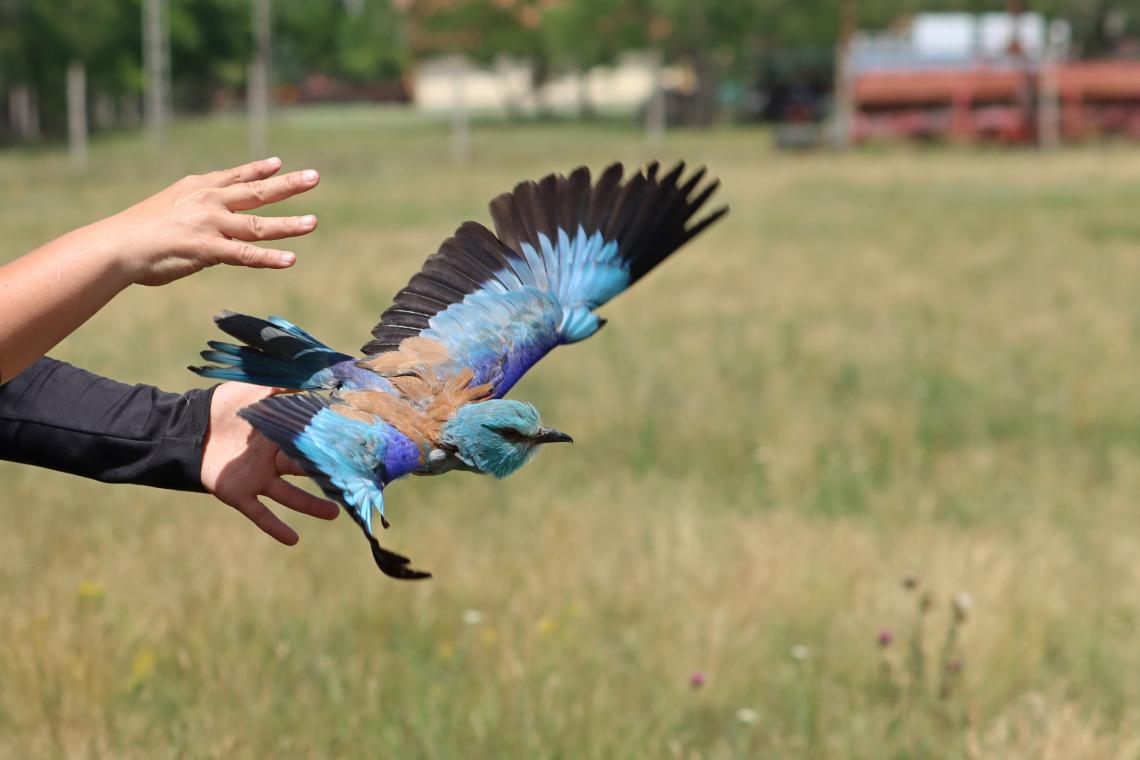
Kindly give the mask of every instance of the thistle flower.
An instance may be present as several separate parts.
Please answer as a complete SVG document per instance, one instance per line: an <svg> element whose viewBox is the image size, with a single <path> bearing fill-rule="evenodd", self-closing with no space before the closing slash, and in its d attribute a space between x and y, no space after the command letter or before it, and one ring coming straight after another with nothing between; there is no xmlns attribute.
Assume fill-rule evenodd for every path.
<svg viewBox="0 0 1140 760"><path fill-rule="evenodd" d="M883 628L878 632L877 641L878 645L883 648L886 648L890 646L893 640L893 632L889 629Z"/></svg>
<svg viewBox="0 0 1140 760"><path fill-rule="evenodd" d="M696 671L691 674L689 681L690 687L695 690L697 690L704 686L706 682L706 677L704 673L700 671Z"/></svg>

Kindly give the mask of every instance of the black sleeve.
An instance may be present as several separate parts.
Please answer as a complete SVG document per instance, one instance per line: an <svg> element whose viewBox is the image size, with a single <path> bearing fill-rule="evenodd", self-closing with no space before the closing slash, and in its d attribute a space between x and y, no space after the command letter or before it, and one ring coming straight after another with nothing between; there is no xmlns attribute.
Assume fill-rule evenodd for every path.
<svg viewBox="0 0 1140 760"><path fill-rule="evenodd" d="M149 385L128 386L45 357L0 387L0 459L29 464L113 483L130 483L187 491L204 491L200 478L203 442L207 431L213 390L193 390L184 395L164 392Z"/></svg>

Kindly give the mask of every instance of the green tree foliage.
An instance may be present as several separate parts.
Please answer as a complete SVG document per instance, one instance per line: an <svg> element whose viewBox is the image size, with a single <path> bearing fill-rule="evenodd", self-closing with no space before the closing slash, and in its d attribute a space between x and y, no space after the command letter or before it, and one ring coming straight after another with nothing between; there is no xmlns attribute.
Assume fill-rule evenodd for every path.
<svg viewBox="0 0 1140 760"><path fill-rule="evenodd" d="M65 112L64 92L67 66L76 59L86 65L89 91L115 96L140 90L141 80L138 51L140 47L137 0L101 0L97 2L82 0L4 0L0 13L0 90L6 91L13 86L26 86L39 95L38 104L41 121L47 130L62 129Z"/></svg>
<svg viewBox="0 0 1140 760"><path fill-rule="evenodd" d="M838 34L841 0L485 0L274 0L274 65L277 82L301 83L310 73L322 73L343 82L368 83L398 77L416 56L456 52L488 65L500 56L533 61L536 85L556 70L570 70L610 63L625 49L658 48L669 60L690 62L706 92L719 77L746 77L758 51L800 48L831 50ZM63 127L65 70L72 60L84 61L90 93L117 101L137 96L143 88L141 44L142 0L0 0L0 114L9 89L25 86L35 93L44 130L59 131ZM252 48L250 0L168 0L171 41L171 67L175 104L181 110L210 108L221 92L240 97ZM1140 16L1131 0L1026 0L1024 8L1067 19L1073 26L1075 48L1089 56L1112 51L1120 35L1140 35ZM996 0L856 0L858 25L880 30L899 18L920 11L1003 11L1007 4Z"/></svg>
<svg viewBox="0 0 1140 760"><path fill-rule="evenodd" d="M348 82L371 82L398 78L406 67L408 58L404 37L404 19L388 0L358 0L354 3L304 0L277 0L274 5L274 28L277 48L274 58L278 78L286 81L299 82L310 72L319 72Z"/></svg>
<svg viewBox="0 0 1140 760"><path fill-rule="evenodd" d="M646 48L649 42L647 22L651 15L648 0L575 0L547 4L541 16L540 30L546 42L547 48L556 62L567 67L582 68L612 64L623 51Z"/></svg>
<svg viewBox="0 0 1140 760"><path fill-rule="evenodd" d="M175 107L184 110L200 110L208 107L219 91L235 90L244 86L248 61L252 53L250 0L168 0L170 37L171 75ZM137 27L141 22L141 9L132 21ZM135 48L134 54L141 57L141 48Z"/></svg>
<svg viewBox="0 0 1140 760"><path fill-rule="evenodd" d="M489 64L501 56L533 60L547 58L546 41L538 28L541 17L541 3L536 0L421 0L412 2L409 9L413 52L417 55L448 53L461 53L481 63Z"/></svg>

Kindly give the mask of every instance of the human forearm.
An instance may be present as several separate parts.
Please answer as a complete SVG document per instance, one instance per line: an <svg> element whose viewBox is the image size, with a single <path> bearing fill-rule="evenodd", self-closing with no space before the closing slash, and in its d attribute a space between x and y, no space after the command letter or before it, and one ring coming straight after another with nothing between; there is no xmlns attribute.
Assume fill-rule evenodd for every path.
<svg viewBox="0 0 1140 760"><path fill-rule="evenodd" d="M298 475L304 472L236 414L238 410L271 394L274 390L232 382L179 395L145 385L125 385L45 357L0 389L0 459L24 463L113 483L130 483L186 491L206 491L241 513L278 541L294 545L299 536L260 501L262 495L293 510L324 519L336 518L338 507L285 481L281 475Z"/></svg>
<svg viewBox="0 0 1140 760"><path fill-rule="evenodd" d="M0 268L0 383L13 378L85 322L131 282L124 260L117 253L104 222L97 222L67 234Z"/></svg>
<svg viewBox="0 0 1140 760"><path fill-rule="evenodd" d="M125 385L54 360L42 358L0 389L0 458L75 474L107 482L140 484L179 490L206 491L201 480L203 445L208 430L213 389L194 391L183 395L168 393L147 385Z"/></svg>

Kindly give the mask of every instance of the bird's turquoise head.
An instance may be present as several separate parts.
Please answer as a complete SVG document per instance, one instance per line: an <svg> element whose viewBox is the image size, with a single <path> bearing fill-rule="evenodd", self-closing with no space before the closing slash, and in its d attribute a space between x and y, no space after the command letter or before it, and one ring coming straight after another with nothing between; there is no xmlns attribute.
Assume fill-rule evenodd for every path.
<svg viewBox="0 0 1140 760"><path fill-rule="evenodd" d="M508 476L524 465L537 451L539 445L556 442L573 442L569 435L543 426L537 410L531 404L510 400L497 399L461 406L442 429L443 442L454 447L462 460L477 470L500 478Z"/></svg>

